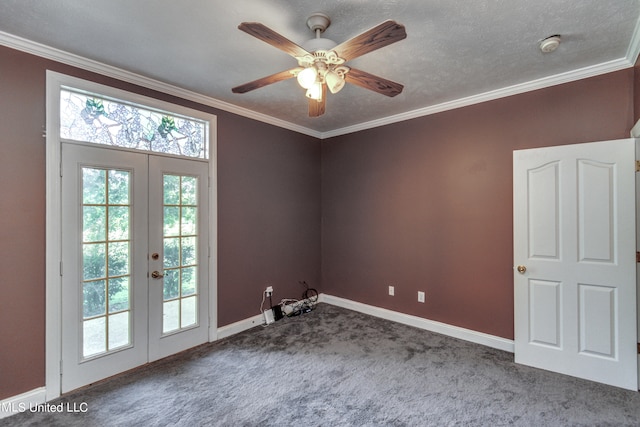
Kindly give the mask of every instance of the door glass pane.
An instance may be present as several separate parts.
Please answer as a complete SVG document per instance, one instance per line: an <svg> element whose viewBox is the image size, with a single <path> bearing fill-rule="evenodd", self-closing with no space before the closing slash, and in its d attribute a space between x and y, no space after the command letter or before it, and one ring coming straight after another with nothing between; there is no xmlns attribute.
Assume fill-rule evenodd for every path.
<svg viewBox="0 0 640 427"><path fill-rule="evenodd" d="M105 277L106 265L106 256L105 251L106 247L106 243L83 243L83 275L85 280L91 280ZM91 227L89 224L87 228ZM87 232L82 234L88 234Z"/></svg>
<svg viewBox="0 0 640 427"><path fill-rule="evenodd" d="M83 242L99 242L105 240L106 209L102 206L87 206L85 205L83 209L83 216L86 226L83 231Z"/></svg>
<svg viewBox="0 0 640 427"><path fill-rule="evenodd" d="M180 176L170 175L164 175L163 180L163 197L165 206L170 205L179 205L180 201Z"/></svg>
<svg viewBox="0 0 640 427"><path fill-rule="evenodd" d="M106 330L105 317L99 317L83 321L83 355L85 358L106 352Z"/></svg>
<svg viewBox="0 0 640 427"><path fill-rule="evenodd" d="M109 170L109 178L108 187L109 185L108 199L110 205L129 205L129 172L116 170Z"/></svg>
<svg viewBox="0 0 640 427"><path fill-rule="evenodd" d="M83 204L87 205L90 204L96 204L101 205L105 203L106 189L105 187L106 181L105 182L106 171L101 169L83 168Z"/></svg>
<svg viewBox="0 0 640 427"><path fill-rule="evenodd" d="M196 205L197 203L197 195L196 191L197 189L197 178L193 177L181 177L181 198L183 206Z"/></svg>
<svg viewBox="0 0 640 427"><path fill-rule="evenodd" d="M196 232L196 220L197 208L191 207L183 207L181 210L181 221L180 225L181 229L181 233L184 235L194 235Z"/></svg>
<svg viewBox="0 0 640 427"><path fill-rule="evenodd" d="M179 320L180 314L179 298L174 300L166 301L163 304L163 333L173 332L180 329L180 324Z"/></svg>
<svg viewBox="0 0 640 427"><path fill-rule="evenodd" d="M129 274L129 242L125 241L119 242L110 242L108 256L108 267L109 277L122 276Z"/></svg>
<svg viewBox="0 0 640 427"><path fill-rule="evenodd" d="M106 284L104 280L99 280L97 281L85 281L83 288L83 316L86 318L104 315L106 312Z"/></svg>
<svg viewBox="0 0 640 427"><path fill-rule="evenodd" d="M164 206L164 236L180 236L180 208L176 206Z"/></svg>
<svg viewBox="0 0 640 427"><path fill-rule="evenodd" d="M198 293L197 278L198 256L197 252L198 242L197 226L198 210L197 201L198 181L197 177L165 174L163 178L163 214L164 259L163 320L163 333L167 333L190 327L197 326L197 317Z"/></svg>
<svg viewBox="0 0 640 427"><path fill-rule="evenodd" d="M123 240L127 240L129 235L129 224L130 226L129 210L130 210L128 206L108 206L108 213L109 218L108 225L108 232L109 240L114 241Z"/></svg>
<svg viewBox="0 0 640 427"><path fill-rule="evenodd" d="M183 298L181 302L182 302L181 307L181 316L182 326L184 327L196 324L196 297L191 297L187 298Z"/></svg>
<svg viewBox="0 0 640 427"><path fill-rule="evenodd" d="M128 310L130 305L129 297L130 293L129 284L129 276L125 276L114 278L109 280L109 288L111 292L109 293L108 300L109 312L112 313Z"/></svg>
<svg viewBox="0 0 640 427"><path fill-rule="evenodd" d="M163 295L164 300L168 300L180 297L179 289L180 279L180 269L173 269L171 270L165 270L164 282Z"/></svg>
<svg viewBox="0 0 640 427"><path fill-rule="evenodd" d="M130 216L131 212L130 195L131 172L127 171L91 168L85 167L82 171L82 187L83 193L82 214L82 261L83 281L82 285L83 341L83 357L96 356L131 344L130 323L131 270L130 265L131 241Z"/></svg>
<svg viewBox="0 0 640 427"><path fill-rule="evenodd" d="M164 238L164 269L178 267L180 266L180 238Z"/></svg>
<svg viewBox="0 0 640 427"><path fill-rule="evenodd" d="M109 349L119 348L128 345L129 341L129 318L130 314L127 310L122 312L108 316L109 343Z"/></svg>
<svg viewBox="0 0 640 427"><path fill-rule="evenodd" d="M181 265L184 266L195 265L197 257L196 248L196 237L181 237Z"/></svg>
<svg viewBox="0 0 640 427"><path fill-rule="evenodd" d="M181 280L181 292L183 296L187 296L194 295L196 291L196 284L197 272L196 267L187 267L182 269Z"/></svg>

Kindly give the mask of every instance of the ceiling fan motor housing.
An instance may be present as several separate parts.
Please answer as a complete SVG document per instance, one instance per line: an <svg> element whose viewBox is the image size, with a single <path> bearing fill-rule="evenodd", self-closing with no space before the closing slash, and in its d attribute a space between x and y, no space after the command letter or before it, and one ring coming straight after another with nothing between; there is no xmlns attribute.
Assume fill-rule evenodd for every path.
<svg viewBox="0 0 640 427"><path fill-rule="evenodd" d="M307 26L315 33L316 37L307 41L301 45L302 47L309 52L313 52L323 50L328 51L334 48L338 44L332 40L320 37L320 34L324 32L327 29L331 22L329 16L320 12L314 12L307 20Z"/></svg>
<svg viewBox="0 0 640 427"><path fill-rule="evenodd" d="M329 16L323 13L319 12L314 12L307 20L307 26L315 33L317 29L322 33L328 28L331 22Z"/></svg>
<svg viewBox="0 0 640 427"><path fill-rule="evenodd" d="M302 47L309 52L314 52L322 50L325 51L329 51L333 49L338 44L334 41L326 38L315 38L307 41L303 43L301 47Z"/></svg>

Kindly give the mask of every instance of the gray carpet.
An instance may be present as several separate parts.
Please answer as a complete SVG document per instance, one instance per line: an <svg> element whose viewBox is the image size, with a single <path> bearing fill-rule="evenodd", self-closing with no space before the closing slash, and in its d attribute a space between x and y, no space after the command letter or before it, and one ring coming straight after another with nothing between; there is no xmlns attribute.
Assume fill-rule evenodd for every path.
<svg viewBox="0 0 640 427"><path fill-rule="evenodd" d="M512 354L320 303L313 312L279 321L267 327L259 327L211 344L207 344L78 391L52 403L68 402L74 408L86 403L85 413L23 413L0 420L0 426L230 426L453 426L499 426L640 425L640 394L514 364Z"/></svg>

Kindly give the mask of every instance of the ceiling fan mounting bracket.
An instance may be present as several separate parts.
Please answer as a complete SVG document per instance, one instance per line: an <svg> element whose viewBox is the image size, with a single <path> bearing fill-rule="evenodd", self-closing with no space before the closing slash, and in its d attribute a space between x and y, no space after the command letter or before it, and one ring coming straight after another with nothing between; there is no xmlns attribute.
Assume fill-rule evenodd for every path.
<svg viewBox="0 0 640 427"><path fill-rule="evenodd" d="M328 28L331 22L329 16L323 13L319 12L315 12L311 14L307 20L307 26L315 33L318 29L322 33Z"/></svg>
<svg viewBox="0 0 640 427"><path fill-rule="evenodd" d="M317 63L323 63L328 66L337 65L342 65L345 61L344 59L339 57L334 51L320 50L316 50L310 54L300 57L296 57L298 64L302 67L307 67L312 66Z"/></svg>

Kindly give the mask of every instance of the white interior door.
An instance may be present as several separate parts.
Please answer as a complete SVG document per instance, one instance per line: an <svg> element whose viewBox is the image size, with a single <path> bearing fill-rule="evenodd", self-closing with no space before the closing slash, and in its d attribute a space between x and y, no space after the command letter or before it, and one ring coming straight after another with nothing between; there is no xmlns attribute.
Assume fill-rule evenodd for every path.
<svg viewBox="0 0 640 427"><path fill-rule="evenodd" d="M634 390L638 389L636 338L636 280L635 157L635 141L630 139L518 151L514 151L514 238L515 360L519 363Z"/></svg>
<svg viewBox="0 0 640 427"><path fill-rule="evenodd" d="M62 157L62 393L208 341L208 182L207 163L82 145L63 144Z"/></svg>

